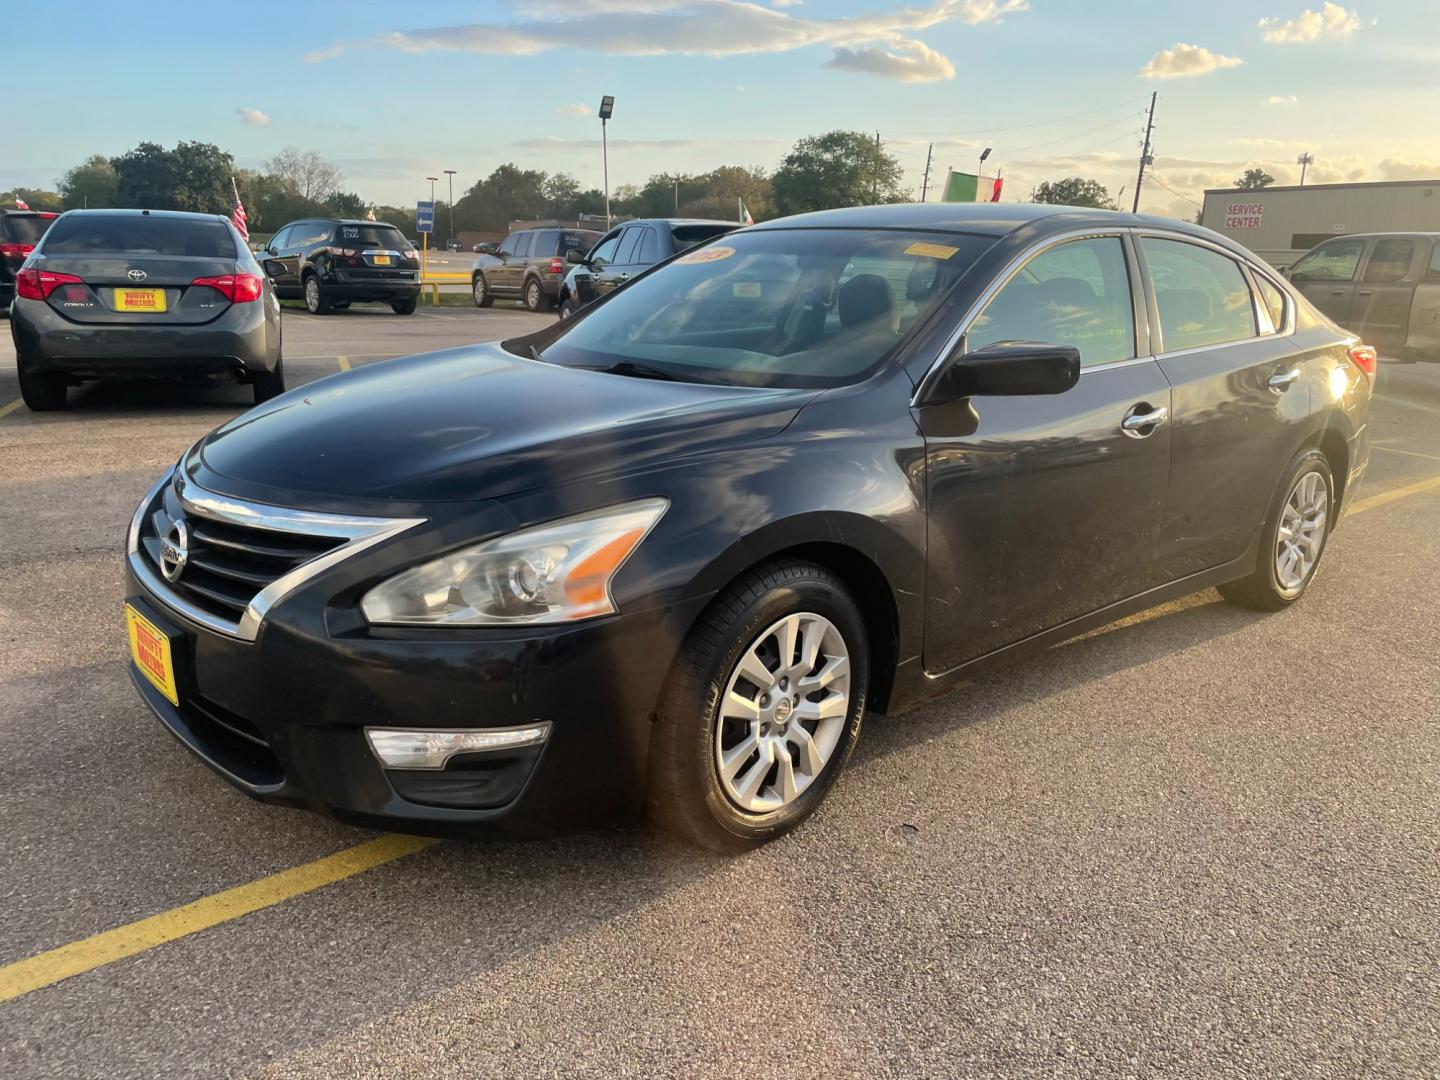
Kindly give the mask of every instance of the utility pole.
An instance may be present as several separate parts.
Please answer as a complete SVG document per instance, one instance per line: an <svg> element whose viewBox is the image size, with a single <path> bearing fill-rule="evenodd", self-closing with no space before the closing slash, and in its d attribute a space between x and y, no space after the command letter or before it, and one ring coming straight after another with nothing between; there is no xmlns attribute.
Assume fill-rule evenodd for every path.
<svg viewBox="0 0 1440 1080"><path fill-rule="evenodd" d="M449 181L449 217L450 219L449 240L454 241L455 237L453 207L454 209L453 188L453 177L457 170L447 169L442 171L447 174Z"/></svg>
<svg viewBox="0 0 1440 1080"><path fill-rule="evenodd" d="M933 153L933 141L927 149L927 159L924 174L922 181L922 203L926 201L926 197L928 190L928 181L931 169L931 165Z"/></svg>
<svg viewBox="0 0 1440 1080"><path fill-rule="evenodd" d="M678 207L679 187L681 178L681 174L675 174L673 178L674 192L674 213L678 218Z"/></svg>
<svg viewBox="0 0 1440 1080"><path fill-rule="evenodd" d="M608 151L607 128L608 120L613 114L614 99L613 95L603 95L598 115L602 123L602 161L604 178L606 226L607 232L611 227L612 220L608 179Z"/></svg>
<svg viewBox="0 0 1440 1080"><path fill-rule="evenodd" d="M1136 186L1132 206L1132 213L1138 213L1138 208L1146 165L1153 164L1153 158L1151 154L1151 137L1157 96L1157 92L1152 92L1143 147L1140 159Z"/></svg>
<svg viewBox="0 0 1440 1080"><path fill-rule="evenodd" d="M877 130L875 136L875 144L876 156L874 166L872 189L872 204L878 204L878 178L880 162L881 146L880 132Z"/></svg>
<svg viewBox="0 0 1440 1080"><path fill-rule="evenodd" d="M1313 163L1314 157L1312 153L1308 152L1303 152L1297 159L1297 164L1301 165L1301 170L1299 186L1304 187L1306 173L1309 164Z"/></svg>

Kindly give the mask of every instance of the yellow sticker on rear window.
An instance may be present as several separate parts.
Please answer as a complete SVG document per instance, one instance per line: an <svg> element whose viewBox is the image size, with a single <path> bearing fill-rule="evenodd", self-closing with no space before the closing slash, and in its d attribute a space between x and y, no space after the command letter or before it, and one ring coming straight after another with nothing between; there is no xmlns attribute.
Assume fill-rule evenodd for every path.
<svg viewBox="0 0 1440 1080"><path fill-rule="evenodd" d="M762 294L762 286L760 282L750 281L737 281L732 284L732 297L737 298L760 298Z"/></svg>
<svg viewBox="0 0 1440 1080"><path fill-rule="evenodd" d="M676 260L676 264L700 264L720 261L730 257L735 254L735 248L726 246L714 246L705 248L688 253Z"/></svg>
<svg viewBox="0 0 1440 1080"><path fill-rule="evenodd" d="M906 248L903 254L928 257L938 259L947 259L958 252L960 248L945 245L923 242L917 242Z"/></svg>

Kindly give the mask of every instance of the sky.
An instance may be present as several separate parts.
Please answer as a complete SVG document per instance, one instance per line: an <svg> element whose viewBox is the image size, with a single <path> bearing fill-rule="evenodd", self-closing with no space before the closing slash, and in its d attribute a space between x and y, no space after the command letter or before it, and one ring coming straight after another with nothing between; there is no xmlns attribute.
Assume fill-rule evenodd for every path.
<svg viewBox="0 0 1440 1080"><path fill-rule="evenodd" d="M1440 25L1433 0L1356 0L1358 7L1312 0L1215 0L1140 4L1115 0L553 0L307 3L256 0L232 7L151 0L144 5L94 4L61 21L43 4L6 11L8 107L0 185L54 188L66 169L92 154L118 155L139 142L213 141L252 169L288 145L319 152L343 169L347 188L376 203L407 204L429 193L424 177L455 168L456 195L503 162L574 175L585 187L602 184L599 98L616 96L609 132L609 182L642 184L653 173L697 173L725 163L775 168L796 139L838 128L877 132L919 196L928 145L934 142L933 185L951 168L972 172L981 147L993 147L986 171L1003 170L1006 199L1027 199L1034 184L1073 175L1095 178L1130 205L1146 105L1156 91L1153 181L1142 190L1141 210L1193 218L1205 188L1226 186L1248 167L1260 165L1284 184L1298 179L1297 154L1314 153L1309 182L1440 177Z"/></svg>

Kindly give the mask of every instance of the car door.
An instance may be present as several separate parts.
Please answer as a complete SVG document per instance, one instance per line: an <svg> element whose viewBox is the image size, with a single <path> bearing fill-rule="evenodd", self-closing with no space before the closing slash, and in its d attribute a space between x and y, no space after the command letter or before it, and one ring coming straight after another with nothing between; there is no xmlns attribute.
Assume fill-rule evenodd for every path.
<svg viewBox="0 0 1440 1080"><path fill-rule="evenodd" d="M1408 332L1412 299L1421 274L1423 246L1418 237L1378 237L1372 243L1360 272L1352 303L1350 325L1366 343L1382 350L1398 350L1404 346Z"/></svg>
<svg viewBox="0 0 1440 1080"><path fill-rule="evenodd" d="M1325 242L1303 256L1289 268L1288 276L1310 302L1329 318L1345 327L1351 326L1351 310L1355 288L1354 281L1366 247L1366 237L1348 237Z"/></svg>
<svg viewBox="0 0 1440 1080"><path fill-rule="evenodd" d="M635 262L644 230L642 226L631 225L623 228L614 260L597 271L595 283L597 294L602 296L621 286L639 271Z"/></svg>
<svg viewBox="0 0 1440 1080"><path fill-rule="evenodd" d="M970 352L1001 341L1034 341L1078 347L1083 365L1078 385L1056 396L989 396L937 410L921 409L919 422L926 441L928 560L924 664L933 675L1141 593L1158 582L1155 561L1169 470L1169 385L1150 353L1138 268L1128 237L1119 230L1050 241L1009 274L966 330L964 349Z"/></svg>
<svg viewBox="0 0 1440 1080"><path fill-rule="evenodd" d="M582 305L592 302L600 296L598 285L601 274L616 255L624 229L617 228L604 236L588 253L583 264L575 269L573 281L577 302Z"/></svg>
<svg viewBox="0 0 1440 1080"><path fill-rule="evenodd" d="M505 291L518 295L522 287L525 274L534 239L534 232L525 231L515 234L513 252L506 256L503 273Z"/></svg>
<svg viewBox="0 0 1440 1080"><path fill-rule="evenodd" d="M523 231L509 234L494 252L493 259L484 271L488 283L492 293L504 295L513 292L510 282L514 272L510 262L515 259L518 246L522 239L528 240L528 234Z"/></svg>
<svg viewBox="0 0 1440 1080"><path fill-rule="evenodd" d="M1190 236L1158 234L1141 235L1138 245L1149 289L1159 366L1172 386L1171 457L1169 492L1159 541L1161 568L1167 579L1178 579L1241 559L1257 536L1281 473L1304 436L1311 408L1313 363L1297 353L1287 326L1272 333L1273 314L1263 296L1257 302L1241 260L1227 250Z"/></svg>
<svg viewBox="0 0 1440 1080"><path fill-rule="evenodd" d="M298 294L298 279L292 262L287 262L285 255L288 249L289 238L294 235L295 225L286 225L270 239L264 263L267 275L271 280L278 296L287 298Z"/></svg>

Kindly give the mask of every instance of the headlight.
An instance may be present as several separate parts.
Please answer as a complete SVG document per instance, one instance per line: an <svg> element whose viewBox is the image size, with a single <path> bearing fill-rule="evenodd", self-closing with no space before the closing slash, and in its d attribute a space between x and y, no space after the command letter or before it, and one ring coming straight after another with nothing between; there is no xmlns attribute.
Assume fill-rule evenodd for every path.
<svg viewBox="0 0 1440 1080"><path fill-rule="evenodd" d="M362 614L372 624L467 626L570 622L615 612L610 590L611 579L668 508L668 500L655 497L557 521L462 549L401 573L370 590L361 601Z"/></svg>

